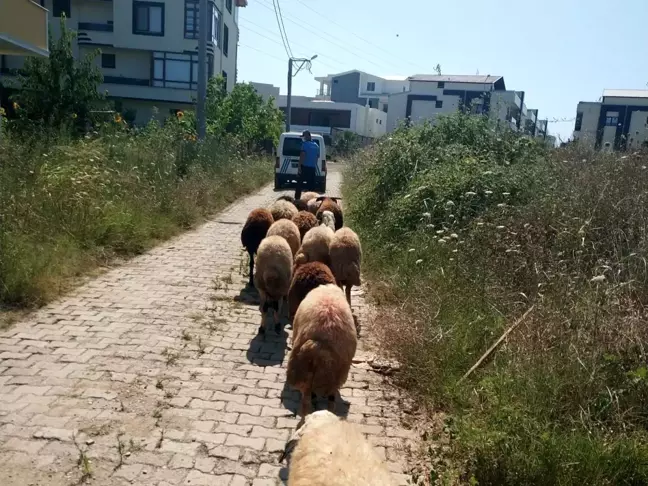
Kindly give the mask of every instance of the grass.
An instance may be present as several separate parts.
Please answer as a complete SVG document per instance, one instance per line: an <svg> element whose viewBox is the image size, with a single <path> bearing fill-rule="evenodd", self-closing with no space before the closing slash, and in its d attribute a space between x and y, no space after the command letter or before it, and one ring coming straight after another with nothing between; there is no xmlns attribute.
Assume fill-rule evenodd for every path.
<svg viewBox="0 0 648 486"><path fill-rule="evenodd" d="M272 162L265 158L249 154L232 140L208 140L202 145L184 139L177 126L160 126L153 124L137 132L108 132L73 141L64 137L22 139L6 134L0 138L0 286L0 305L6 308L30 308L52 300L75 284L79 277L118 259L140 254L157 243L199 223L231 202L269 181L272 174Z"/></svg>
<svg viewBox="0 0 648 486"><path fill-rule="evenodd" d="M494 131L482 118L458 115L443 120L436 126L401 130L351 159L344 190L349 224L362 236L364 256L363 269L381 316L380 340L386 350L403 364L398 379L427 405L446 414L451 446L442 461L430 456L427 476L441 483L504 484L648 484L648 394L646 300L648 293L648 153L605 155L574 147L552 151L512 133ZM508 327L533 305L533 311L474 373L460 383L461 378Z"/></svg>

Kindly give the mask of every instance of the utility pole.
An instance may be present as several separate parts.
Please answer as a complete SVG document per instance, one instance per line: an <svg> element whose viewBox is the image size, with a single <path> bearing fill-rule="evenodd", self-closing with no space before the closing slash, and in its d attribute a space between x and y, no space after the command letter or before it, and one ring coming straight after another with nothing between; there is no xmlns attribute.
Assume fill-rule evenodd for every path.
<svg viewBox="0 0 648 486"><path fill-rule="evenodd" d="M200 140L204 140L206 133L206 115L205 111L207 84L207 44L209 33L208 25L209 15L207 0L200 0L199 7L199 32L198 55L197 111L198 129L198 136Z"/></svg>
<svg viewBox="0 0 648 486"><path fill-rule="evenodd" d="M311 62L319 56L315 55L309 59L301 58L289 58L288 63L287 93L286 114L286 131L291 131L291 108L292 86L292 78L298 74L304 67L304 66L308 66L309 72ZM293 74L293 62L300 62L300 63L295 73Z"/></svg>
<svg viewBox="0 0 648 486"><path fill-rule="evenodd" d="M548 119L546 119L545 122L545 127L543 139L544 140L546 141L548 129Z"/></svg>
<svg viewBox="0 0 648 486"><path fill-rule="evenodd" d="M520 129L522 120L524 105L525 96L525 92L523 90L521 93L521 97L520 112L517 121L517 130L519 133Z"/></svg>
<svg viewBox="0 0 648 486"><path fill-rule="evenodd" d="M286 131L290 133L291 127L291 107L292 85L292 81L293 75L292 73L293 59L289 58L288 63L288 67L287 90L287 101L286 124Z"/></svg>

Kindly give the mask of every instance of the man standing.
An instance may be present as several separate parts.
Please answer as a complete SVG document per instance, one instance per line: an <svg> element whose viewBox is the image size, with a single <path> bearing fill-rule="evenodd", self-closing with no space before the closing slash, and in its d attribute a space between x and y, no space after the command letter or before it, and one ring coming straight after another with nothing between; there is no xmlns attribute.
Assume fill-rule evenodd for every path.
<svg viewBox="0 0 648 486"><path fill-rule="evenodd" d="M309 188L315 187L316 169L320 153L319 145L312 140L310 132L306 129L302 134L302 144L298 169L298 178L297 187L295 193L295 199L300 199L304 182L307 182Z"/></svg>

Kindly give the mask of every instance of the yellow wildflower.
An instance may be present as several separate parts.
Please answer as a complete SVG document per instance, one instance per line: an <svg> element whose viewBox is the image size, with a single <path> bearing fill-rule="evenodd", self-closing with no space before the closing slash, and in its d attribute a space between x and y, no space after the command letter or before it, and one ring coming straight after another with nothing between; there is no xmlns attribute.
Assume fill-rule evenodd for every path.
<svg viewBox="0 0 648 486"><path fill-rule="evenodd" d="M115 117L115 122L118 123L122 123L123 120L122 119L121 115L117 114Z"/></svg>
<svg viewBox="0 0 648 486"><path fill-rule="evenodd" d="M73 113L72 116L73 119L77 119L78 115L75 113Z"/></svg>
<svg viewBox="0 0 648 486"><path fill-rule="evenodd" d="M177 111L176 116L178 117L176 118L182 119L184 115L185 114L181 111Z"/></svg>
<svg viewBox="0 0 648 486"><path fill-rule="evenodd" d="M17 102L13 102L13 108L14 110L18 110L19 108L19 104Z"/></svg>

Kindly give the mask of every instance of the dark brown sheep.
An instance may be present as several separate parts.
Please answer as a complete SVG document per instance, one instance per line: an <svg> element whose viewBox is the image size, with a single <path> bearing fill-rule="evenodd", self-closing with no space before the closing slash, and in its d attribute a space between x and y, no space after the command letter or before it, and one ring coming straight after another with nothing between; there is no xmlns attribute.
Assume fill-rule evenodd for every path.
<svg viewBox="0 0 648 486"><path fill-rule="evenodd" d="M343 225L343 214L342 210L336 201L340 198L333 198L324 196L316 199L321 202L316 214L317 218L320 223L322 222L322 214L324 211L328 211L332 212L335 218L335 230L340 229Z"/></svg>
<svg viewBox="0 0 648 486"><path fill-rule="evenodd" d="M288 295L289 311L289 315L292 320L299 305L309 292L320 285L332 284L336 283L335 277L329 267L323 263L319 262L311 262L298 266L293 271L293 276Z"/></svg>
<svg viewBox="0 0 648 486"><path fill-rule="evenodd" d="M254 257L257 252L262 240L266 237L268 230L274 221L271 212L266 209L260 208L254 210L250 213L242 230L241 235L241 242L243 246L247 251L249 255L249 285L254 288Z"/></svg>
<svg viewBox="0 0 648 486"><path fill-rule="evenodd" d="M299 229L301 238L303 241L304 236L308 230L318 225L317 217L311 213L305 210L299 211L297 215L293 216L292 221L296 224Z"/></svg>

